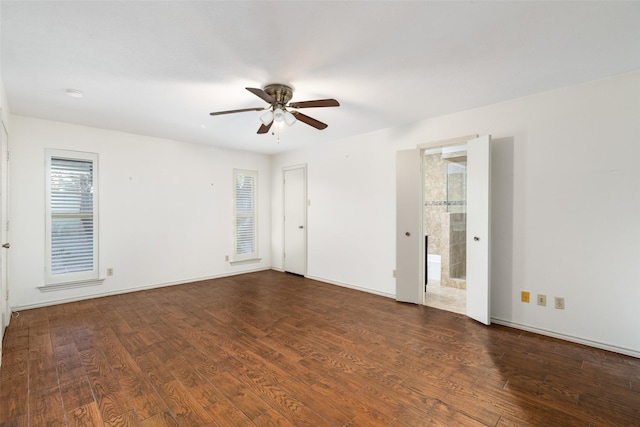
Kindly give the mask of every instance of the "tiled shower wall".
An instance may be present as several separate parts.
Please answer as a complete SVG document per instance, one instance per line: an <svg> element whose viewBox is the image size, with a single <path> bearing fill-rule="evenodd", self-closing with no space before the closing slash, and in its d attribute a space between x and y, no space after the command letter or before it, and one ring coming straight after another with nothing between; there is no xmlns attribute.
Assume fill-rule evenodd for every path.
<svg viewBox="0 0 640 427"><path fill-rule="evenodd" d="M456 279L466 277L466 213L447 213L447 161L443 159L441 154L427 155L425 161L425 200L424 229L428 239L428 253L441 255L441 285L465 289L467 282L463 279Z"/></svg>
<svg viewBox="0 0 640 427"><path fill-rule="evenodd" d="M445 249L449 245L447 234L442 230L448 230L448 225L444 223L447 219L446 192L446 163L440 154L426 155L425 164L425 204L424 227L425 233L428 237L428 253L443 256L442 265L445 265Z"/></svg>
<svg viewBox="0 0 640 427"><path fill-rule="evenodd" d="M447 285L464 289L466 287L464 282L466 278L466 213L449 213L449 261L450 283Z"/></svg>

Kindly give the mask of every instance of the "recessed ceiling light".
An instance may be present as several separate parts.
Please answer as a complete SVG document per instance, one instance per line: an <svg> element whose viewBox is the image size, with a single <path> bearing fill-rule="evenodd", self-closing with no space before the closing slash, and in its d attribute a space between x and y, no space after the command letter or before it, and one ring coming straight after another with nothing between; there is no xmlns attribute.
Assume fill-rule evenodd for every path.
<svg viewBox="0 0 640 427"><path fill-rule="evenodd" d="M71 97L76 98L83 98L84 95L82 91L81 90L73 89L66 89L66 94Z"/></svg>

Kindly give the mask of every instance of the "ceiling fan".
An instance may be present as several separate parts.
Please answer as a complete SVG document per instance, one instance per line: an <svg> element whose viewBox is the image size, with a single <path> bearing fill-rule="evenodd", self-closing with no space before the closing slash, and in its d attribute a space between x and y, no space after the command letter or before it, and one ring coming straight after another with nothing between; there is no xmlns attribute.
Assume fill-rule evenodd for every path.
<svg viewBox="0 0 640 427"><path fill-rule="evenodd" d="M267 133L270 129L274 122L284 122L290 126L298 120L320 130L325 129L328 125L298 111L297 109L321 107L336 107L340 105L338 101L334 99L326 99L296 102L289 103L293 94L293 88L284 84L269 84L262 89L246 87L246 89L269 104L267 107L258 107L215 112L209 113L212 116L252 111L267 111L260 118L262 124L256 133L261 134ZM289 108L294 110L289 112Z"/></svg>

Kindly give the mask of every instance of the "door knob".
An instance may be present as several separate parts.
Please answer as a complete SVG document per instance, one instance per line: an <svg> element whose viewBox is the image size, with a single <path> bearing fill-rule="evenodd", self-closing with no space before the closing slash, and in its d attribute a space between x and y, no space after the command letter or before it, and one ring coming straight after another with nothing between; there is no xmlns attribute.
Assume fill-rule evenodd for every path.
<svg viewBox="0 0 640 427"><path fill-rule="evenodd" d="M301 225L297 227L300 229L303 229L304 227L305 226Z"/></svg>
<svg viewBox="0 0 640 427"><path fill-rule="evenodd" d="M6 243L1 246L4 248L9 249L10 247L10 243Z"/></svg>
<svg viewBox="0 0 640 427"><path fill-rule="evenodd" d="M410 236L410 232L406 232L405 234L407 237Z"/></svg>
<svg viewBox="0 0 640 427"><path fill-rule="evenodd" d="M474 239L474 241L478 241L481 239L479 237L475 236Z"/></svg>

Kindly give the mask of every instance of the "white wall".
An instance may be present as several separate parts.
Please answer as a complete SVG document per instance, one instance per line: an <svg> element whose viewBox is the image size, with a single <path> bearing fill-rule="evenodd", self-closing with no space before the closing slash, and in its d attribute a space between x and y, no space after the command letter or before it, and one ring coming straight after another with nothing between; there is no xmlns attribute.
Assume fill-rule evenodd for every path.
<svg viewBox="0 0 640 427"><path fill-rule="evenodd" d="M1 73L1 55L0 56L0 113L1 111L0 120L6 123L4 124L8 127L7 120L9 115L9 111L7 98ZM0 47L2 43L1 39L2 37L1 24L1 18L0 21ZM0 6L0 16L1 14L1 8Z"/></svg>
<svg viewBox="0 0 640 427"><path fill-rule="evenodd" d="M282 268L283 229L282 216L283 200L282 168L298 164L307 164L309 206L308 211L307 241L308 255L307 276L350 287L363 289L387 296L395 296L395 282L391 273L395 267L395 227L388 227L395 222L395 146L392 133L387 131L357 136L349 139L323 143L310 150L291 152L274 157L272 199L273 212L272 221L272 254L273 266L277 269Z"/></svg>
<svg viewBox="0 0 640 427"><path fill-rule="evenodd" d="M268 156L98 129L12 115L11 120L11 197L10 210L12 247L9 268L12 308L17 309L110 293L270 268L270 160ZM37 288L43 285L45 261L44 235L45 217L45 148L56 148L99 153L100 195L100 274L105 277L108 266L114 269L114 276L105 278L104 285L43 293ZM232 266L223 258L232 253L233 244L232 223L232 168L259 170L259 249L262 260L257 263Z"/></svg>
<svg viewBox="0 0 640 427"><path fill-rule="evenodd" d="M1 113L0 120L5 123L8 131L9 126L8 122L9 120L9 116L10 112L8 102L6 95L6 92L4 88L4 84L0 75L0 109Z"/></svg>
<svg viewBox="0 0 640 427"><path fill-rule="evenodd" d="M308 165L308 276L389 296L396 292L391 273L395 266L395 152L426 142L476 133L493 135L493 212L492 317L499 322L640 356L640 289L637 269L640 250L640 168L635 164L640 156L640 71L604 80L419 122L402 128L383 130L272 157L226 150L11 115L11 253L10 264L11 306L17 308L264 268L282 268L282 167L300 164ZM101 270L113 266L115 275L98 287L42 293L36 288L42 285L44 262L44 149L48 147L99 152L101 172ZM234 167L260 170L260 263L233 267L223 261L231 249L231 172ZM519 302L520 290L548 295L548 307ZM565 311L552 309L554 296L566 298Z"/></svg>
<svg viewBox="0 0 640 427"><path fill-rule="evenodd" d="M402 128L387 130L334 142L321 147L279 155L273 158L272 237L274 266L281 267L282 235L281 221L282 207L281 168L293 164L308 163L310 200L308 230L309 276L382 294L394 294L394 282L389 278L395 262L395 150L413 148L418 144L472 134L489 134L493 135L492 208L492 317L498 322L640 356L640 287L638 266L640 251L640 166L640 71L604 80L423 121ZM519 302L520 290L547 295L548 305L544 307ZM554 296L565 297L566 310L560 311L553 308Z"/></svg>

